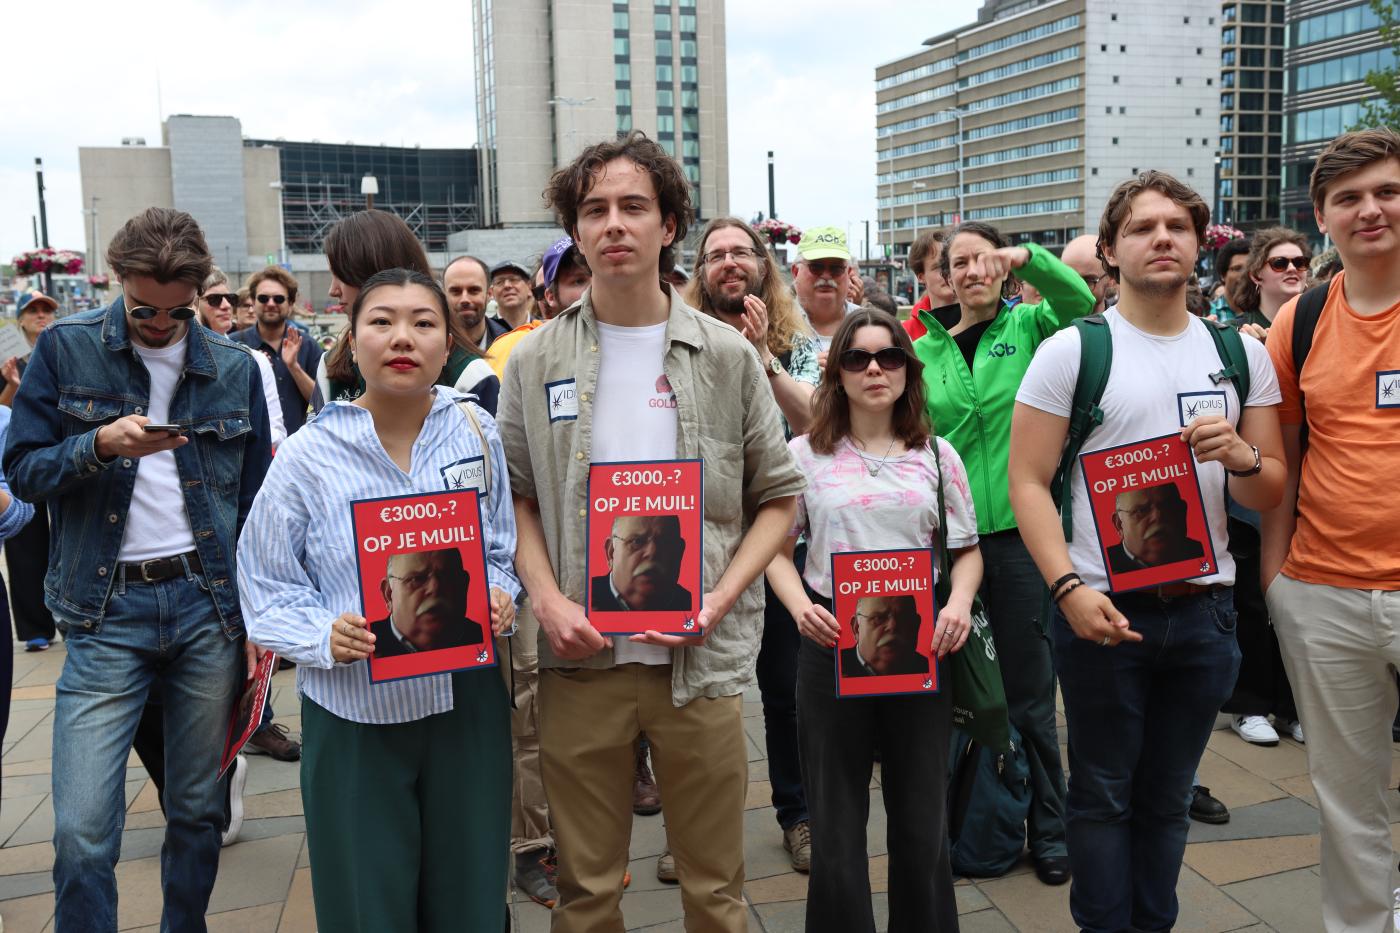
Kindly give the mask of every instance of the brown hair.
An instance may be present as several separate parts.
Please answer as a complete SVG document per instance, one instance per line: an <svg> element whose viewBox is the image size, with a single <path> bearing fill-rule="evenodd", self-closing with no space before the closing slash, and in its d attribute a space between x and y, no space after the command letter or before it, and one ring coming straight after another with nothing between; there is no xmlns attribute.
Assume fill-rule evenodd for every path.
<svg viewBox="0 0 1400 933"><path fill-rule="evenodd" d="M959 224L947 235L940 257L940 272L951 288L952 281L950 262L950 254L951 246L959 235L968 234L977 236L988 242L996 249L1006 248L1013 244L993 225L977 221L966 221ZM1005 299L1017 293L1020 288L1020 283L1014 273L1008 273L1002 282L1001 297Z"/></svg>
<svg viewBox="0 0 1400 933"><path fill-rule="evenodd" d="M910 268L918 278L922 279L924 272L924 262L931 253L939 253L946 244L947 238L944 231L936 229L921 232L911 245L908 256L908 261Z"/></svg>
<svg viewBox="0 0 1400 933"><path fill-rule="evenodd" d="M1388 126L1345 133L1335 139L1318 155L1309 181L1310 197L1315 209L1320 212L1325 199L1328 186L1338 178L1354 173L1376 162L1392 159L1400 160L1400 133Z"/></svg>
<svg viewBox="0 0 1400 933"><path fill-rule="evenodd" d="M250 294L256 298L258 285L263 281L272 280L282 285L288 293L288 306L295 306L298 292L298 282L289 272L278 266L268 266L263 269L252 273L246 281L246 286Z"/></svg>
<svg viewBox="0 0 1400 933"><path fill-rule="evenodd" d="M1136 178L1119 184L1110 196L1100 220L1096 254L1107 273L1116 283L1120 280L1118 267L1110 264L1105 257L1104 246L1113 247L1120 229L1130 216L1132 200L1146 191L1155 191L1187 210L1192 220L1198 245L1204 241L1206 227L1210 219L1210 209L1197 192L1168 173L1155 170L1149 170L1139 174Z"/></svg>
<svg viewBox="0 0 1400 933"><path fill-rule="evenodd" d="M713 317L717 317L717 312L703 285L704 252L709 237L718 230L729 228L740 229L748 236L759 256L761 287L759 297L764 303L767 310L769 326L766 338L769 352L778 357L792 349L797 333L812 335L804 316L799 312L793 296L759 235L746 223L736 217L720 217L708 222L699 239L691 278L682 295L686 303Z"/></svg>
<svg viewBox="0 0 1400 933"><path fill-rule="evenodd" d="M822 378L812 401L813 417L809 432L809 446L817 454L830 455L839 441L850 434L849 403L841 382L839 358L851 346L856 330L866 326L881 326L890 332L893 345L902 350L906 358L905 392L895 401L892 416L892 432L910 449L920 447L929 440L931 429L926 409L925 390L922 374L923 365L913 350L912 341L894 316L875 308L863 307L846 315L833 337Z"/></svg>
<svg viewBox="0 0 1400 933"><path fill-rule="evenodd" d="M1310 258L1312 252L1306 236L1299 232L1285 227L1276 226L1256 231L1251 242L1245 272L1236 282L1234 288L1227 298L1232 309L1241 314L1258 311L1260 307L1261 292L1254 279L1261 274L1271 251L1278 245L1292 244L1300 248L1304 257Z"/></svg>
<svg viewBox="0 0 1400 933"><path fill-rule="evenodd" d="M370 209L353 213L331 226L324 240L324 250L333 275L344 284L359 288L381 270L408 269L432 277L433 273L423 247L403 220L391 212ZM324 356L327 378L342 383L354 383L357 378L348 343L349 328L345 328ZM475 344L468 338L464 348L475 351Z"/></svg>
<svg viewBox="0 0 1400 933"><path fill-rule="evenodd" d="M449 339L449 350L455 347L474 347L458 317L450 312L448 299L440 284L430 275L414 270L396 268L378 272L361 284L359 293L351 306L346 334L353 334L360 314L366 303L367 296L380 287L391 286L403 287L422 286L434 295L434 303L443 317Z"/></svg>
<svg viewBox="0 0 1400 933"><path fill-rule="evenodd" d="M168 208L151 207L128 220L120 229L109 244L106 256L107 265L121 278L136 276L149 277L161 284L179 282L200 288L213 265L213 260L201 229L189 213Z"/></svg>
<svg viewBox="0 0 1400 933"><path fill-rule="evenodd" d="M605 165L618 158L625 158L647 171L656 190L657 202L662 218L674 217L675 231L672 243L659 252L659 269L662 273L676 266L677 246L684 238L694 217L689 185L679 164L657 143L637 129L622 136L597 143L585 149L572 163L553 174L544 192L545 199L554 210L563 228L577 241L578 207L592 188Z"/></svg>

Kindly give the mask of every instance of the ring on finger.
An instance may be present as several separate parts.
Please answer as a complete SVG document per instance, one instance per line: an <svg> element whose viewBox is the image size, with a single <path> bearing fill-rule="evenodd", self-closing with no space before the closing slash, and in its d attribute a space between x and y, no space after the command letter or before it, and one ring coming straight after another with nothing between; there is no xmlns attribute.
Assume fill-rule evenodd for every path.
<svg viewBox="0 0 1400 933"><path fill-rule="evenodd" d="M1105 636L1100 643L1101 646L1106 647L1110 644L1110 636Z"/></svg>

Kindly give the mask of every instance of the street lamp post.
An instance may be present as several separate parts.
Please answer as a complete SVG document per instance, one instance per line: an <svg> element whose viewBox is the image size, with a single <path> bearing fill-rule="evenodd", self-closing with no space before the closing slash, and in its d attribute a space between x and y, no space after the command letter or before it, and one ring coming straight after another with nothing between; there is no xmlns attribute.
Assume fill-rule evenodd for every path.
<svg viewBox="0 0 1400 933"><path fill-rule="evenodd" d="M367 197L366 209L373 209L374 204L373 200L375 195L379 193L379 187L377 179L372 173L366 172L362 179L361 186L361 193Z"/></svg>
<svg viewBox="0 0 1400 933"><path fill-rule="evenodd" d="M35 160L40 230L42 239L41 246L47 249L50 245L47 224L45 194L42 160L36 156ZM45 271L43 275L44 285L44 292L52 297L52 275L51 271Z"/></svg>
<svg viewBox="0 0 1400 933"><path fill-rule="evenodd" d="M279 179L269 183L269 187L277 192L278 204L279 232L279 263L284 264L289 262L285 229L285 218L283 200L284 185ZM362 181L362 189L365 182Z"/></svg>
<svg viewBox="0 0 1400 933"><path fill-rule="evenodd" d="M956 122L957 170L957 223L961 223L965 218L964 191L964 145L963 122L966 112L958 108L946 108L940 111L940 114L952 114Z"/></svg>
<svg viewBox="0 0 1400 933"><path fill-rule="evenodd" d="M916 242L919 234L919 199L916 192L913 201L913 226L912 237ZM915 181L912 186L915 191L929 187L924 182Z"/></svg>

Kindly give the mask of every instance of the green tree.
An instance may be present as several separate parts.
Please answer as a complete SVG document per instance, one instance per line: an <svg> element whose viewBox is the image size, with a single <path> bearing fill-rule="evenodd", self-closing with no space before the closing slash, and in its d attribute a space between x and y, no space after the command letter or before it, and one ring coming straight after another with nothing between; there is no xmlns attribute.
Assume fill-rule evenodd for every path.
<svg viewBox="0 0 1400 933"><path fill-rule="evenodd" d="M1393 64L1388 68L1368 73L1365 80L1379 95L1379 99L1367 103L1362 110L1360 122L1356 128L1385 126L1400 127L1400 66ZM1370 6L1382 22L1378 32L1393 51L1400 57L1400 20L1397 16L1396 3L1391 0L1370 0Z"/></svg>

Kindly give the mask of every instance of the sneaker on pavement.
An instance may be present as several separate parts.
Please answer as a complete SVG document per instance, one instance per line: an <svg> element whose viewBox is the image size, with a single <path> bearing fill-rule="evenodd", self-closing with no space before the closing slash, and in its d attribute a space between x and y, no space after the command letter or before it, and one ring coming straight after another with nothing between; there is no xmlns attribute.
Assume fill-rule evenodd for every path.
<svg viewBox="0 0 1400 933"><path fill-rule="evenodd" d="M647 753L639 749L636 754L633 797L633 810L636 815L653 815L661 812L661 801L659 791L648 763Z"/></svg>
<svg viewBox="0 0 1400 933"><path fill-rule="evenodd" d="M1278 734L1265 716L1257 715L1234 715L1231 719L1231 729L1244 740L1248 743L1263 746L1276 746L1279 742Z"/></svg>
<svg viewBox="0 0 1400 933"><path fill-rule="evenodd" d="M1303 729L1300 720L1293 720L1276 718L1275 723L1276 731L1286 733L1296 742L1300 744L1305 744L1305 739Z"/></svg>
<svg viewBox="0 0 1400 933"><path fill-rule="evenodd" d="M27 640L25 648L26 652L41 652L49 649L50 643L48 639L41 636Z"/></svg>
<svg viewBox="0 0 1400 933"><path fill-rule="evenodd" d="M514 884L533 901L546 907L552 909L558 900L557 881L557 861L555 852L550 849L545 849L514 854Z"/></svg>
<svg viewBox="0 0 1400 933"><path fill-rule="evenodd" d="M240 753L235 759L230 773L229 804L229 823L222 833L221 846L226 847L235 843L240 835L244 820L244 804L243 797L246 784L248 765L245 757Z"/></svg>
<svg viewBox="0 0 1400 933"><path fill-rule="evenodd" d="M658 859L656 876L658 881L669 884L677 884L679 880L674 858L667 846Z"/></svg>
<svg viewBox="0 0 1400 933"><path fill-rule="evenodd" d="M811 848L811 839L809 822L804 820L783 831L783 848L789 854L791 866L794 871L805 873L810 872Z"/></svg>
<svg viewBox="0 0 1400 933"><path fill-rule="evenodd" d="M1229 822L1230 816L1228 809L1222 802L1212 796L1209 788L1195 784L1189 809L1189 815L1191 819L1208 824L1224 824Z"/></svg>
<svg viewBox="0 0 1400 933"><path fill-rule="evenodd" d="M286 762L297 761L301 758L301 743L289 738L287 728L279 723L274 723L256 732L250 737L245 746L247 752L257 754L266 754L277 760Z"/></svg>

